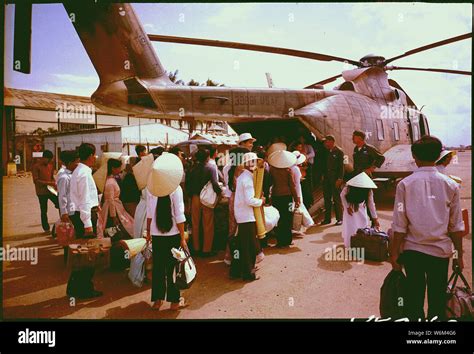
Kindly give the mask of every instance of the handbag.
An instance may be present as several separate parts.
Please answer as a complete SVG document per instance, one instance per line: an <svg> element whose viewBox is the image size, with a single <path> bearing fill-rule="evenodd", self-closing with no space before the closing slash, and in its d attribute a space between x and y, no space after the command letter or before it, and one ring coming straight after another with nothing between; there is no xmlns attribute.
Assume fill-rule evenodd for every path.
<svg viewBox="0 0 474 354"><path fill-rule="evenodd" d="M217 193L214 190L211 181L208 181L206 185L203 188L200 193L200 200L203 205L209 208L213 208L217 205L218 199Z"/></svg>
<svg viewBox="0 0 474 354"><path fill-rule="evenodd" d="M176 287L180 290L189 289L195 279L197 273L195 264L188 250L180 248L179 251L184 252L184 258L178 261L175 267L174 272L174 276Z"/></svg>
<svg viewBox="0 0 474 354"><path fill-rule="evenodd" d="M75 241L75 233L73 224L68 222L63 222L59 219L55 224L56 242L61 246L67 246Z"/></svg>
<svg viewBox="0 0 474 354"><path fill-rule="evenodd" d="M474 317L474 295L467 281L459 268L456 267L448 281L447 292L446 313L446 317L449 319L454 318L464 320L472 320ZM462 278L463 286L456 286L458 278Z"/></svg>

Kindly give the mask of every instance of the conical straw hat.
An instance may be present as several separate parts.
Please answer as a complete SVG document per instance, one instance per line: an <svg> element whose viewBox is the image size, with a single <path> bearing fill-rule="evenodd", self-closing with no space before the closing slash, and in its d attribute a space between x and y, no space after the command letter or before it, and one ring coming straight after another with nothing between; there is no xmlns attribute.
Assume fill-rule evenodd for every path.
<svg viewBox="0 0 474 354"><path fill-rule="evenodd" d="M141 158L141 160L132 167L135 178L139 189L141 190L145 188L147 184L149 174L150 174L154 160L153 154L149 154Z"/></svg>
<svg viewBox="0 0 474 354"><path fill-rule="evenodd" d="M299 151L295 150L297 151L293 151L293 153L297 158L296 166L297 165L299 165L305 162L306 160L306 156Z"/></svg>
<svg viewBox="0 0 474 354"><path fill-rule="evenodd" d="M140 252L143 251L144 248L146 244L146 239L144 238L133 238L135 239L126 240L122 240L121 239L120 244L124 249L129 251L129 258L133 258L135 256Z"/></svg>
<svg viewBox="0 0 474 354"><path fill-rule="evenodd" d="M347 185L355 187L364 188L374 189L378 188L374 182L372 180L365 172L361 172L361 173L357 175L351 179L346 183Z"/></svg>
<svg viewBox="0 0 474 354"><path fill-rule="evenodd" d="M446 155L451 154L455 155L455 151L448 150L445 150L441 151L441 152L440 156L436 162L436 163L443 159Z"/></svg>
<svg viewBox="0 0 474 354"><path fill-rule="evenodd" d="M104 152L102 155L101 159L101 163L99 168L93 175L93 177L97 187L101 193L103 192L107 175L107 161L110 159L121 159L122 153L118 152Z"/></svg>
<svg viewBox="0 0 474 354"><path fill-rule="evenodd" d="M184 172L181 160L174 154L164 152L164 153L155 160L152 167L152 170L148 178L147 187L151 194L157 197L162 197L171 194L180 184Z"/></svg>
<svg viewBox="0 0 474 354"><path fill-rule="evenodd" d="M288 151L280 150L272 153L268 158L268 163L272 166L276 168L288 168L294 165L297 161L297 157L292 153Z"/></svg>
<svg viewBox="0 0 474 354"><path fill-rule="evenodd" d="M273 143L267 150L267 156L270 156L273 152L281 150L287 150L287 148L286 144L282 143Z"/></svg>

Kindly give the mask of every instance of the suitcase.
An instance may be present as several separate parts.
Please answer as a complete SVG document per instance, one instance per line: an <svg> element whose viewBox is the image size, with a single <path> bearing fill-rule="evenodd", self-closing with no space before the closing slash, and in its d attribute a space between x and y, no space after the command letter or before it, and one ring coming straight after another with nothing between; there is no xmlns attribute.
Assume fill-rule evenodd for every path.
<svg viewBox="0 0 474 354"><path fill-rule="evenodd" d="M389 239L387 233L382 231L378 231L373 228L365 228L361 229L358 229L355 235L351 237L351 248L364 248L364 255L365 259L380 262L382 262L388 259Z"/></svg>

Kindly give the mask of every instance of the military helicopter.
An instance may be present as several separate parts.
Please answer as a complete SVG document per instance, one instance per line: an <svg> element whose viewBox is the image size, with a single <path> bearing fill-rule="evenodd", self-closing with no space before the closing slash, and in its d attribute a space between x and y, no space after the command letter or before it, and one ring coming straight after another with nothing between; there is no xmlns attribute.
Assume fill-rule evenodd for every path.
<svg viewBox="0 0 474 354"><path fill-rule="evenodd" d="M395 177L410 174L415 167L410 151L410 144L424 134L429 134L428 120L398 83L388 78L387 70L416 70L465 75L473 75L466 71L430 68L396 67L387 64L401 58L472 37L472 32L420 47L388 59L372 54L357 60L298 50L243 43L147 34L130 4L96 3L92 1L71 2L63 4L100 78L100 85L91 97L93 103L103 110L114 114L166 119L181 119L187 121L191 128L196 121L226 121L238 132L251 132L258 140L267 141L272 134L284 135L307 128L319 142L325 134L333 134L349 160L349 170L352 157L352 132L357 129L367 132L367 141L379 149L386 158L385 163L373 174L380 177ZM168 42L248 50L306 58L321 61L339 61L357 67L300 89L205 87L180 86L171 82L150 41ZM324 89L322 85L335 81L340 76L346 81L331 90Z"/></svg>

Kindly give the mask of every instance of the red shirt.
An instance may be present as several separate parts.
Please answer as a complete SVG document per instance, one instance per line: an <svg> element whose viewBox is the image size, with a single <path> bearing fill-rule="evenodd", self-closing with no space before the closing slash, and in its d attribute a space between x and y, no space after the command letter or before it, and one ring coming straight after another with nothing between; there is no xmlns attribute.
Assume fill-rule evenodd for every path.
<svg viewBox="0 0 474 354"><path fill-rule="evenodd" d="M40 161L32 166L32 173L33 181L35 185L36 193L38 195L46 195L50 193L48 189L47 190L47 185L39 182L40 181L54 182L54 176L53 178L54 171L54 167L52 161L46 165L43 161Z"/></svg>

